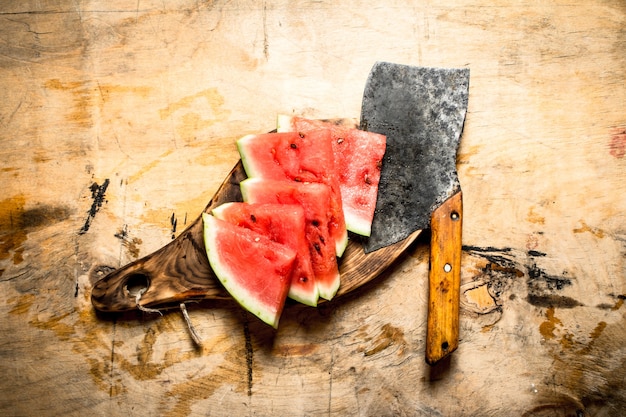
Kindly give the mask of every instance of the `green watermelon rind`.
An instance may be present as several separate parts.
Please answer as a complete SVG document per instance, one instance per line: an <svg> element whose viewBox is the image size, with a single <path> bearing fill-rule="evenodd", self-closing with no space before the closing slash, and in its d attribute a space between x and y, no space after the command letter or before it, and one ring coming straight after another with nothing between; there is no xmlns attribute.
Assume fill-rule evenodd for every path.
<svg viewBox="0 0 626 417"><path fill-rule="evenodd" d="M299 291L293 287L290 287L288 294L289 298L302 304L312 307L317 307L319 298L319 292L316 285L316 289L315 293L307 293L303 291Z"/></svg>
<svg viewBox="0 0 626 417"><path fill-rule="evenodd" d="M346 229L356 234L367 237L370 237L371 233L371 229L372 223L367 220L363 219L363 217L357 214L352 212L349 207L344 207L344 216L346 224Z"/></svg>
<svg viewBox="0 0 626 417"><path fill-rule="evenodd" d="M329 301L333 299L337 292L340 287L340 275L338 274L336 279L333 281L333 285L329 286L325 286L321 283L318 282L317 289L318 287L319 296L324 299Z"/></svg>
<svg viewBox="0 0 626 417"><path fill-rule="evenodd" d="M347 224L346 227L342 232L342 234L338 239L337 236L335 240L336 248L336 254L338 257L342 257L347 247L349 242ZM344 215L344 224L345 222L345 214ZM342 213L345 213L343 210L342 211Z"/></svg>
<svg viewBox="0 0 626 417"><path fill-rule="evenodd" d="M314 286L315 290L312 292L307 292L302 290L296 286L290 285L288 293L288 297L297 302L313 307L317 307L319 298L319 293L317 285ZM214 216L219 219L223 219L223 213L228 209L230 205L239 203L227 202L215 208L211 211Z"/></svg>
<svg viewBox="0 0 626 417"><path fill-rule="evenodd" d="M275 313L262 304L257 302L255 295L242 286L234 285L234 281L230 275L229 269L222 265L221 257L216 249L217 245L216 241L220 227L218 219L207 213L202 214L205 247L209 262L213 271L224 287L235 300L248 311L273 328L277 328L282 310L281 308ZM263 244L280 245L257 233L259 239ZM249 230L249 233L257 234ZM295 252L292 251L295 257Z"/></svg>
<svg viewBox="0 0 626 417"><path fill-rule="evenodd" d="M259 175L257 170L253 163L252 159L247 157L246 149L246 145L252 140L253 140L256 135L252 134L249 134L242 137L236 141L236 144L241 160L245 172L248 177L254 177Z"/></svg>
<svg viewBox="0 0 626 417"><path fill-rule="evenodd" d="M233 204L237 204L234 202L226 202L216 207L211 210L211 215L221 220L225 220L223 218L223 212L228 209L229 206Z"/></svg>
<svg viewBox="0 0 626 417"><path fill-rule="evenodd" d="M288 115L284 114L278 114L276 120L277 132L288 132L292 130L291 123L292 117Z"/></svg>

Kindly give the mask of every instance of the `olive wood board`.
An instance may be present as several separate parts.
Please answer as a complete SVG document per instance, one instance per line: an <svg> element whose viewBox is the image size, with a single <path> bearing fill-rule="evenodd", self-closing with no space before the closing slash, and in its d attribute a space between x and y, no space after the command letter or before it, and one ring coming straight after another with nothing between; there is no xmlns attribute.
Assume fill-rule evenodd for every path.
<svg viewBox="0 0 626 417"><path fill-rule="evenodd" d="M171 242L154 252L113 271L94 284L91 296L93 306L98 310L106 312L122 312L139 308L138 302L142 308L165 308L177 306L182 302L212 299L231 299L210 267L204 244L202 215L199 215L196 220ZM354 290L369 282L378 276L396 260L419 235L421 231L417 231L398 243L365 254L360 236L349 233L349 243L342 257L338 258L341 281L336 297ZM243 201L239 185L247 177L240 159L228 175L204 210L209 213L216 207L227 202ZM141 292L139 300L136 295Z"/></svg>

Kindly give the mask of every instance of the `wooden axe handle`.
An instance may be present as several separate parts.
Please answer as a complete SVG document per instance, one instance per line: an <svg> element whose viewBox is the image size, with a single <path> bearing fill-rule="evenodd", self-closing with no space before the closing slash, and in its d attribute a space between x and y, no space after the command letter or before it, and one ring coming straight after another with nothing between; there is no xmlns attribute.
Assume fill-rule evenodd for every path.
<svg viewBox="0 0 626 417"><path fill-rule="evenodd" d="M458 348L461 254L462 222L462 192L458 191L431 214L431 240L427 329L426 346L426 362L432 366Z"/></svg>

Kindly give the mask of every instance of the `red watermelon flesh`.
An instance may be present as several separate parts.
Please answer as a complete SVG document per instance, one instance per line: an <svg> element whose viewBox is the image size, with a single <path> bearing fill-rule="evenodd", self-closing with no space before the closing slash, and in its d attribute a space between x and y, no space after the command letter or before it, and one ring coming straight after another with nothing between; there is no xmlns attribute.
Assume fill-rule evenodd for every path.
<svg viewBox="0 0 626 417"><path fill-rule="evenodd" d="M309 247L314 274L320 297L330 300L336 293L340 284L340 279L333 237L329 234L328 223L330 218L329 209L329 201L331 197L330 188L323 183L312 183L290 182L282 180L271 180L255 178L251 178L241 181L240 185L244 201L251 203L298 204L303 207L305 218L305 232Z"/></svg>
<svg viewBox="0 0 626 417"><path fill-rule="evenodd" d="M329 129L331 133L334 162L339 178L339 185L347 230L366 236L371 235L371 226L375 209L383 157L386 147L386 137L377 133L365 131L325 121L308 119L296 116L278 115L278 132L292 131L305 133L323 128Z"/></svg>
<svg viewBox="0 0 626 417"><path fill-rule="evenodd" d="M326 129L312 130L306 133L291 132L248 135L238 140L237 144L244 168L248 177L297 182L316 182L328 185L331 190L331 217L328 224L336 246L335 250L336 256L341 256L347 245L347 232L341 198L341 194L337 172L334 167L334 160L330 132Z"/></svg>
<svg viewBox="0 0 626 417"><path fill-rule="evenodd" d="M276 328L288 293L296 252L287 246L273 241L263 235L246 228L236 226L203 212L204 241L209 262L216 275L226 289L242 306L268 324Z"/></svg>
<svg viewBox="0 0 626 417"><path fill-rule="evenodd" d="M274 241L285 245L296 251L296 258L292 274L288 297L307 305L316 306L319 294L316 283L308 245L305 234L305 221L304 210L301 205L273 204L259 204L235 202L221 204L211 212L215 217L227 221L240 227L244 227L262 234Z"/></svg>

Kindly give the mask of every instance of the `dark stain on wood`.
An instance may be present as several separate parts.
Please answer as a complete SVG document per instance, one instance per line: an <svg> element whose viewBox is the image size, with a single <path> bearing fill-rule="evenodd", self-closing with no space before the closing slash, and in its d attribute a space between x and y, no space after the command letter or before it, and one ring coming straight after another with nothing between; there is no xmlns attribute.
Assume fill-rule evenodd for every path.
<svg viewBox="0 0 626 417"><path fill-rule="evenodd" d="M520 265L515 261L512 248L476 247L478 246L464 246L463 249L466 253L485 259L487 263L484 267L480 268L480 275L474 280L483 280L486 284L489 292L497 305L501 305L500 297L509 287L514 280L524 277L525 274Z"/></svg>
<svg viewBox="0 0 626 417"><path fill-rule="evenodd" d="M0 260L12 258L13 264L18 264L22 262L24 249L23 245L27 238L28 233L32 230L54 224L68 219L71 214L70 208L66 206L53 206L40 204L30 208L25 207L27 203L25 198L22 194L0 201Z"/></svg>
<svg viewBox="0 0 626 417"><path fill-rule="evenodd" d="M560 276L550 275L534 263L528 267L528 282L527 280L528 293L526 300L531 304L538 307L548 307L571 308L582 306L582 303L570 297L554 294L555 291L562 291L564 287L572 285L571 279L567 277L565 272Z"/></svg>
<svg viewBox="0 0 626 417"><path fill-rule="evenodd" d="M102 205L105 200L105 195L107 188L109 184L109 179L105 179L102 185L98 185L95 181L90 187L91 195L93 201L84 224L82 228L80 229L79 234L83 234L88 231L97 213L100 209Z"/></svg>
<svg viewBox="0 0 626 417"><path fill-rule="evenodd" d="M616 158L621 159L626 155L626 127L617 127L610 130L609 151L610 155Z"/></svg>
<svg viewBox="0 0 626 417"><path fill-rule="evenodd" d="M572 231L577 234L587 232L591 233L591 234L600 239L605 237L605 233L602 229L594 228L593 228L588 225L583 221L580 222L582 223L581 227L573 229Z"/></svg>
<svg viewBox="0 0 626 417"><path fill-rule="evenodd" d="M399 347L399 354L403 354L403 347L406 346L406 342L404 338L404 332L399 328L398 328L388 323L381 327L381 331L374 341L375 345L371 348L363 351L364 356L372 356L394 345Z"/></svg>
<svg viewBox="0 0 626 417"><path fill-rule="evenodd" d="M526 299L531 304L538 307L546 307L553 308L555 307L568 309L580 306L583 306L583 304L576 300L570 297L558 295L550 294L543 295L529 294Z"/></svg>
<svg viewBox="0 0 626 417"><path fill-rule="evenodd" d="M548 256L543 252L532 250L518 253L512 248L479 247L475 246L463 246L463 250L468 253L485 259L489 262L481 271L481 278L486 281L490 291L497 301L513 280L526 276L526 284L528 289L527 302L538 307L574 308L584 304L572 298L554 293L562 290L566 287L572 285L572 280L565 271L559 276L550 274L538 266L535 259ZM524 263L515 259L521 255L526 258Z"/></svg>
<svg viewBox="0 0 626 417"><path fill-rule="evenodd" d="M134 238L124 241L124 245L127 249L130 255L134 258L138 258L140 253L140 249L139 246L143 243L142 239L134 237Z"/></svg>
<svg viewBox="0 0 626 417"><path fill-rule="evenodd" d="M176 219L175 213L172 213L170 220L171 228L171 239L174 241L177 228L177 217Z"/></svg>
<svg viewBox="0 0 626 417"><path fill-rule="evenodd" d="M615 304L611 308L612 312L613 311L619 310L623 305L626 298L626 295L621 294L617 296L617 300Z"/></svg>
<svg viewBox="0 0 626 417"><path fill-rule="evenodd" d="M40 205L31 209L25 210L22 214L22 223L24 228L36 228L41 227L66 220L70 215L70 208L63 206L54 206Z"/></svg>
<svg viewBox="0 0 626 417"><path fill-rule="evenodd" d="M514 270L517 266L516 262L506 256L509 255L513 255L513 249L511 248L481 247L477 246L463 245L462 250L470 254L484 258L492 264L494 264L501 268Z"/></svg>
<svg viewBox="0 0 626 417"><path fill-rule="evenodd" d="M528 266L528 287L530 292L535 293L539 291L547 291L562 290L563 288L572 284L571 279L565 276L565 273L561 276L550 275L544 270L538 267L536 263Z"/></svg>
<svg viewBox="0 0 626 417"><path fill-rule="evenodd" d="M555 337L554 331L557 325L562 325L562 321L555 316L555 307L548 307L545 314L546 321L542 322L540 326L539 325L539 330L543 337L548 340Z"/></svg>
<svg viewBox="0 0 626 417"><path fill-rule="evenodd" d="M599 309L604 310L616 311L620 309L623 305L626 298L626 295L621 294L617 295L613 294L609 294L610 297L615 298L616 298L616 302L614 304L606 303L602 303L595 306Z"/></svg>
<svg viewBox="0 0 626 417"><path fill-rule="evenodd" d="M140 250L139 246L143 243L142 239L135 237L129 238L128 228L125 224L122 229L118 232L114 234L115 237L121 240L123 245L127 250L130 255L135 259L139 257Z"/></svg>
<svg viewBox="0 0 626 417"><path fill-rule="evenodd" d="M247 318L247 313L243 312L242 314L245 316L243 324L243 330L245 342L246 361L247 373L247 394L249 397L252 395L253 377L253 367L254 353L249 325Z"/></svg>

